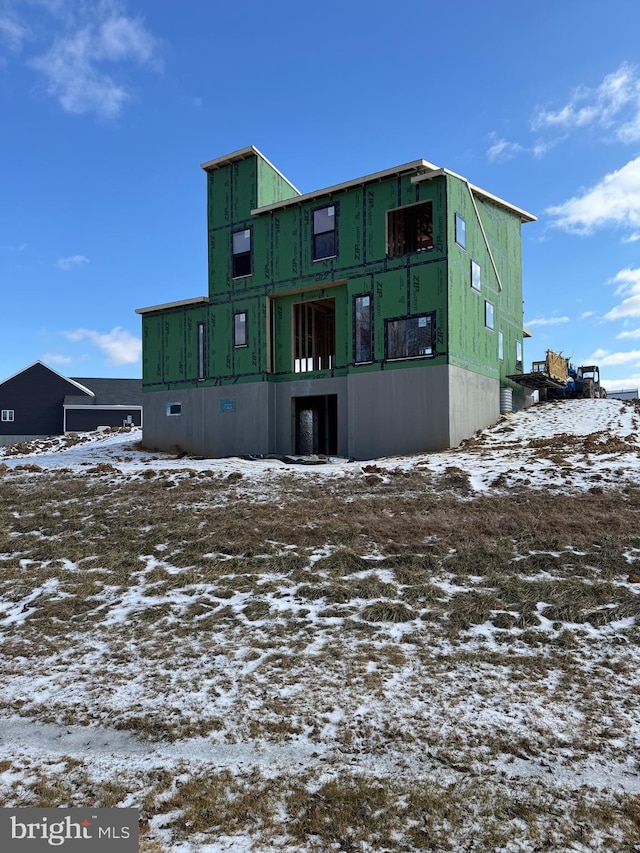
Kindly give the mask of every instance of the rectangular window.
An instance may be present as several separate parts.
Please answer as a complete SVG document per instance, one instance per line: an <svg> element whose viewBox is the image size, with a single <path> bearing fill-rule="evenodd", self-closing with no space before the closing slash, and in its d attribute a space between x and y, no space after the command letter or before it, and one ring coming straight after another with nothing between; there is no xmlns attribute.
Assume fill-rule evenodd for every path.
<svg viewBox="0 0 640 853"><path fill-rule="evenodd" d="M480 266L477 262L472 259L470 263L470 280L471 288L479 292L480 292L481 288L481 271Z"/></svg>
<svg viewBox="0 0 640 853"><path fill-rule="evenodd" d="M333 205L318 209L313 212L313 260L318 260L336 256L337 252L336 227L336 207Z"/></svg>
<svg viewBox="0 0 640 853"><path fill-rule="evenodd" d="M180 416L182 413L182 408L181 403L166 403L166 416Z"/></svg>
<svg viewBox="0 0 640 853"><path fill-rule="evenodd" d="M459 213L455 213L455 241L461 248L466 249L466 224L464 218Z"/></svg>
<svg viewBox="0 0 640 853"><path fill-rule="evenodd" d="M239 312L234 314L234 347L247 347L247 312Z"/></svg>
<svg viewBox="0 0 640 853"><path fill-rule="evenodd" d="M292 308L293 334L293 370L297 373L332 369L335 363L335 298L328 298L307 302L294 304Z"/></svg>
<svg viewBox="0 0 640 853"><path fill-rule="evenodd" d="M252 233L250 228L238 231L232 233L232 276L235 278L251 275L252 271Z"/></svg>
<svg viewBox="0 0 640 853"><path fill-rule="evenodd" d="M494 329L494 307L492 303L488 301L485 301L485 326L489 329Z"/></svg>
<svg viewBox="0 0 640 853"><path fill-rule="evenodd" d="M7 410L1 410L1 422L14 422L14 410L10 410L6 409Z"/></svg>
<svg viewBox="0 0 640 853"><path fill-rule="evenodd" d="M433 227L432 202L429 201L387 211L387 255L391 257L404 255L409 253L426 251L433 249Z"/></svg>
<svg viewBox="0 0 640 853"><path fill-rule="evenodd" d="M523 370L523 360L522 343L519 339L516 342L516 370Z"/></svg>
<svg viewBox="0 0 640 853"><path fill-rule="evenodd" d="M203 380L206 375L206 345L205 341L206 337L205 332L205 322L197 322L197 380Z"/></svg>
<svg viewBox="0 0 640 853"><path fill-rule="evenodd" d="M498 334L498 353L499 361L504 361L504 337L503 332L501 329Z"/></svg>
<svg viewBox="0 0 640 853"><path fill-rule="evenodd" d="M435 318L434 313L390 320L385 321L385 342L386 356L387 360L435 356L434 346Z"/></svg>
<svg viewBox="0 0 640 853"><path fill-rule="evenodd" d="M372 304L370 295L354 296L354 363L366 363L372 361Z"/></svg>

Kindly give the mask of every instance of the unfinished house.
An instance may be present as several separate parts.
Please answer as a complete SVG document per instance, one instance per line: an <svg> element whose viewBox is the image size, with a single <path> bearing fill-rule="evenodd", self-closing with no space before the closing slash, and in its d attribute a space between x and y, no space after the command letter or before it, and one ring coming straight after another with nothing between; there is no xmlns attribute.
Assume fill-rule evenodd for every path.
<svg viewBox="0 0 640 853"><path fill-rule="evenodd" d="M521 225L535 216L422 159L303 195L253 146L202 164L207 177L209 283L207 295L140 309L143 336L144 446L163 450L174 446L199 455L333 454L358 459L450 448L497 419L506 400L519 406L522 389L506 377L522 370L523 315L522 294Z"/></svg>

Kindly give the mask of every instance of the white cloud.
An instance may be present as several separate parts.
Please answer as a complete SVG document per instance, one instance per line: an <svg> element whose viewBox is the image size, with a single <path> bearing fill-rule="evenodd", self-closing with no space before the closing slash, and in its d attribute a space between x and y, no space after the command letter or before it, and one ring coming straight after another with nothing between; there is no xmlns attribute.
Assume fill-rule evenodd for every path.
<svg viewBox="0 0 640 853"><path fill-rule="evenodd" d="M89 259L82 255L78 254L73 256L57 259L56 266L60 269L67 271L79 266L89 263Z"/></svg>
<svg viewBox="0 0 640 853"><path fill-rule="evenodd" d="M7 251L17 252L21 252L25 251L28 247L28 243L24 242L18 245L4 245L0 246L0 249Z"/></svg>
<svg viewBox="0 0 640 853"><path fill-rule="evenodd" d="M6 12L0 15L0 42L5 43L13 53L19 53L23 45L29 34L29 28L20 19L10 12Z"/></svg>
<svg viewBox="0 0 640 853"><path fill-rule="evenodd" d="M600 367L605 366L617 366L625 364L634 363L640 367L640 350L635 350L623 352L613 352L603 349L598 349L589 357L588 361L599 365Z"/></svg>
<svg viewBox="0 0 640 853"><path fill-rule="evenodd" d="M518 154L522 153L524 149L519 143L511 142L505 139L497 137L494 133L492 137L494 141L487 151L487 156L490 161L505 161L511 159Z"/></svg>
<svg viewBox="0 0 640 853"><path fill-rule="evenodd" d="M640 329L635 329L633 330L624 331L615 336L619 339L636 339L640 338Z"/></svg>
<svg viewBox="0 0 640 853"><path fill-rule="evenodd" d="M108 333L101 333L97 331L83 328L63 333L67 339L74 342L88 340L108 356L108 363L118 365L135 363L140 360L142 348L141 340L119 326Z"/></svg>
<svg viewBox="0 0 640 853"><path fill-rule="evenodd" d="M72 363L73 359L70 357L62 354L52 353L44 353L41 360L48 364L66 365Z"/></svg>
<svg viewBox="0 0 640 853"><path fill-rule="evenodd" d="M640 232L635 232L633 233L622 240L623 243L632 243L640 241Z"/></svg>
<svg viewBox="0 0 640 853"><path fill-rule="evenodd" d="M5 41L16 51L23 46L28 36L42 47L39 52L27 58L27 65L44 75L46 92L57 99L64 111L73 114L93 113L101 117L114 118L132 96L126 76L132 65L156 70L160 67L158 42L141 19L127 15L120 0L95 0L91 2L57 2L53 0L30 0L30 5L40 6L29 30L23 18L0 14L0 42Z"/></svg>
<svg viewBox="0 0 640 853"><path fill-rule="evenodd" d="M640 157L637 157L618 170L606 175L598 184L584 191L582 195L574 197L561 204L549 207L544 211L553 218L553 225L566 231L584 235L593 233L596 229L609 226L614 227L640 228Z"/></svg>
<svg viewBox="0 0 640 853"><path fill-rule="evenodd" d="M561 316L559 317L555 316L546 318L542 317L540 318L536 318L525 323L526 326L549 326L558 325L570 322L570 318L567 316Z"/></svg>
<svg viewBox="0 0 640 853"><path fill-rule="evenodd" d="M545 128L559 128L573 130L595 127L609 131L612 139L627 142L640 141L640 74L635 66L624 63L615 72L608 74L597 87L580 86L573 91L567 103L556 110L541 110L533 117L532 126L536 131Z"/></svg>
<svg viewBox="0 0 640 853"><path fill-rule="evenodd" d="M596 315L594 311L585 311L580 315L578 319L580 320L584 320Z"/></svg>

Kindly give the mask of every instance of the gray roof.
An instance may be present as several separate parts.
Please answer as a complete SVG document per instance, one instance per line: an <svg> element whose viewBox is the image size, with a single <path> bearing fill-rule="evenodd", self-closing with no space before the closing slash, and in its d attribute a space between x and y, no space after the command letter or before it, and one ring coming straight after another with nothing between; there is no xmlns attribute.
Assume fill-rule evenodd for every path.
<svg viewBox="0 0 640 853"><path fill-rule="evenodd" d="M85 405L106 406L111 405L142 406L142 379L83 378L73 378L73 380L93 392L96 397L90 398L85 396L69 395L65 396L64 405Z"/></svg>

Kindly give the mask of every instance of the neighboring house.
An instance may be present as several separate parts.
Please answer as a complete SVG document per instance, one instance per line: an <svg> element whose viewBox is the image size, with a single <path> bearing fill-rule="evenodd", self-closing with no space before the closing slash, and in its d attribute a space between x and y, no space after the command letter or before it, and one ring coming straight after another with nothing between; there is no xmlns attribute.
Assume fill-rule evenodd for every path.
<svg viewBox="0 0 640 853"><path fill-rule="evenodd" d="M361 459L451 447L499 418L502 398L523 406L523 390L506 377L522 370L523 330L521 224L536 220L531 214L469 183L465 178L420 160L303 195L253 146L202 164L207 175L209 295L140 309L143 335L144 446L163 450L178 445L182 450L214 457L243 454L335 454Z"/></svg>
<svg viewBox="0 0 640 853"><path fill-rule="evenodd" d="M142 422L142 382L138 379L66 378L40 361L38 361L0 383L0 446L40 437L93 430L100 426L121 426L128 424L140 426Z"/></svg>
<svg viewBox="0 0 640 853"><path fill-rule="evenodd" d="M631 389L624 389L611 391L607 391L607 397L609 398L623 400L633 400L638 399L639 395L638 388L633 388Z"/></svg>

